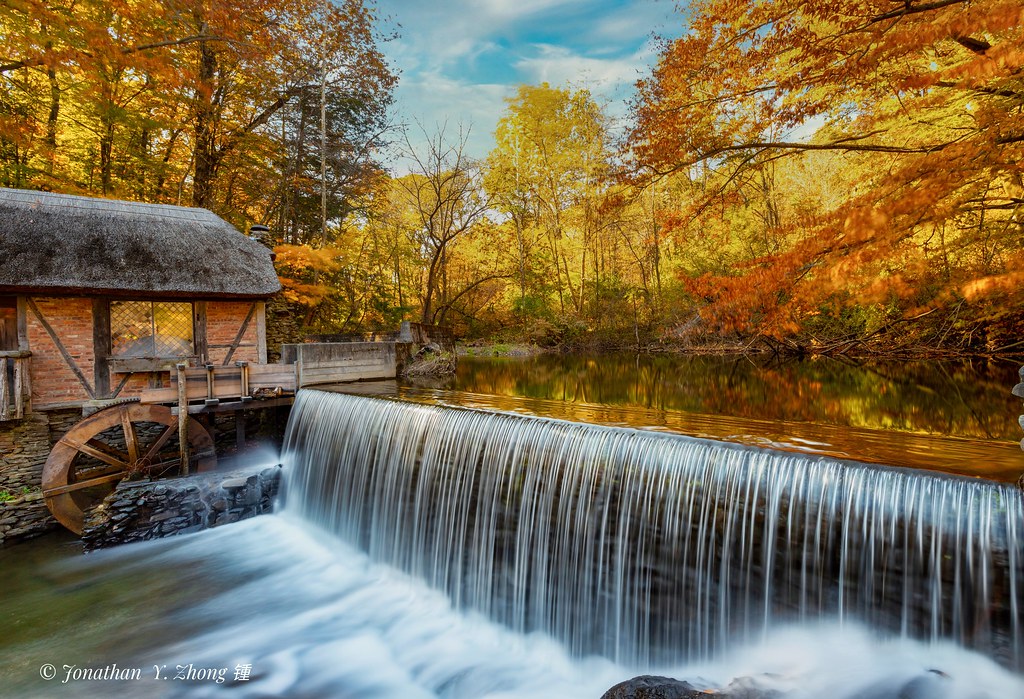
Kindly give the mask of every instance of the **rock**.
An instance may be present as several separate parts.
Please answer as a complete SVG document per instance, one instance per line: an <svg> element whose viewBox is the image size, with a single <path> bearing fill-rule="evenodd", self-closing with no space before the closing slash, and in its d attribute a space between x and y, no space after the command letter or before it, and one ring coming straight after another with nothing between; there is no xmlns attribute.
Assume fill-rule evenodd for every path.
<svg viewBox="0 0 1024 699"><path fill-rule="evenodd" d="M711 695L700 690L685 682L671 678L658 676L642 675L620 683L612 687L603 695L601 699L708 699Z"/></svg>

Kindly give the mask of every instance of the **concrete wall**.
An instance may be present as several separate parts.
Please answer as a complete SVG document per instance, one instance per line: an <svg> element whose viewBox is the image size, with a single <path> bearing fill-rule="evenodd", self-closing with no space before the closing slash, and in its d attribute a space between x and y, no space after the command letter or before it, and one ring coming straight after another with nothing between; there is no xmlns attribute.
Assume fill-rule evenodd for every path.
<svg viewBox="0 0 1024 699"><path fill-rule="evenodd" d="M400 350L396 343L355 342L347 343L290 344L282 346L282 362L299 364L299 387L332 383L379 379L392 379L397 376Z"/></svg>

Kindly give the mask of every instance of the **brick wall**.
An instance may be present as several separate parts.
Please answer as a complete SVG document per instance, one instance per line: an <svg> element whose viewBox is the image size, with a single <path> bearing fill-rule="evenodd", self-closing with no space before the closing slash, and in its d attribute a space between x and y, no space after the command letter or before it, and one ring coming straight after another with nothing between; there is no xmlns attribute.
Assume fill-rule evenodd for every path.
<svg viewBox="0 0 1024 699"><path fill-rule="evenodd" d="M252 306L252 302L232 302L212 301L207 304L207 341L209 348L210 361L215 364L221 364ZM256 363L259 359L258 348L257 315L254 313L239 346L232 356L232 361L242 360Z"/></svg>
<svg viewBox="0 0 1024 699"><path fill-rule="evenodd" d="M79 380L70 368L36 314L30 309L27 314L27 328L31 358L31 384L33 406L87 400L89 396ZM51 327L88 382L92 385L94 368L92 300L80 298L34 298L34 302L39 311Z"/></svg>

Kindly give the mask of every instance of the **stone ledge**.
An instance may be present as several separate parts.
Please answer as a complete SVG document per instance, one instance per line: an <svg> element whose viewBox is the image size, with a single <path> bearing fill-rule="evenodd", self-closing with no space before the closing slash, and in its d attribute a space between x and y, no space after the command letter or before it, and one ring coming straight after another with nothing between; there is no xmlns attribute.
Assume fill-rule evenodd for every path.
<svg viewBox="0 0 1024 699"><path fill-rule="evenodd" d="M206 473L180 478L151 481L124 481L87 517L82 538L86 551L133 542L195 532L271 512L279 489L282 468L275 467Z"/></svg>

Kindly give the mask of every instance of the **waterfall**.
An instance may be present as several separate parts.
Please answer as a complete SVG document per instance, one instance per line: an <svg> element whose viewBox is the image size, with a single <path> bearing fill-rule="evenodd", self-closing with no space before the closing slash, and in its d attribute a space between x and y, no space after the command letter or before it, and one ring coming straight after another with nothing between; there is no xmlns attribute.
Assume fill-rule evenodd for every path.
<svg viewBox="0 0 1024 699"><path fill-rule="evenodd" d="M632 429L607 427L534 417L303 390L296 399L285 442L286 512L339 536L379 560L418 577L447 594L456 608L478 612L516 631L549 633L577 656L597 654L634 667L655 667L716 657L734 642L759 640L775 626L827 619L863 623L881 633L934 641L949 640L980 651L1017 670L1024 666L1024 500L1019 490L993 482L866 465Z"/></svg>

